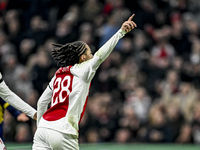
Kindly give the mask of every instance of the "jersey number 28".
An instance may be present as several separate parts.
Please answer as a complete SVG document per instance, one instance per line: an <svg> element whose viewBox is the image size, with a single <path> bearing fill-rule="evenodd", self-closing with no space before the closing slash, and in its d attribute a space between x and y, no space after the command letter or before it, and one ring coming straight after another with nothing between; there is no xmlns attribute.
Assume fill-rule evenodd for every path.
<svg viewBox="0 0 200 150"><path fill-rule="evenodd" d="M64 78L58 77L54 83L54 88L53 92L52 101L51 107L52 107L58 103L61 103L65 101L67 96L70 94L70 90L69 90L71 78L70 76L65 76Z"/></svg>

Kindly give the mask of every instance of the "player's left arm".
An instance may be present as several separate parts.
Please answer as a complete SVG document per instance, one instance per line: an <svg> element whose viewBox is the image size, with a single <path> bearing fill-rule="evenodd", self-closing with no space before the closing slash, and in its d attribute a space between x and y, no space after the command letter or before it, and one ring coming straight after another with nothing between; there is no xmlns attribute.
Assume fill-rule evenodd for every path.
<svg viewBox="0 0 200 150"><path fill-rule="evenodd" d="M100 65L110 54L113 50L116 45L121 38L125 36L125 34L129 32L135 28L136 27L137 27L136 23L132 21L132 20L135 15L134 13L128 20L123 23L121 27L106 43L95 53L93 58L92 61L92 67L95 69L97 69Z"/></svg>
<svg viewBox="0 0 200 150"><path fill-rule="evenodd" d="M138 26L132 21L132 20L135 15L134 13L128 20L124 22L119 30L95 53L93 58L87 61L77 65L79 69L78 70L77 72L76 70L73 72L76 72L80 74L82 74L82 79L86 82L90 82L95 74L96 71L100 65L110 54L113 50L116 45L121 38L125 36L125 34L129 32Z"/></svg>
<svg viewBox="0 0 200 150"><path fill-rule="evenodd" d="M94 76L96 71L100 65L110 54L111 53L118 42L124 35L132 30L137 26L132 20L135 15L134 13L128 20L124 22L119 30L95 53L93 58L85 62L83 62L79 64L77 64L71 69L73 73L79 76L86 82L90 82Z"/></svg>

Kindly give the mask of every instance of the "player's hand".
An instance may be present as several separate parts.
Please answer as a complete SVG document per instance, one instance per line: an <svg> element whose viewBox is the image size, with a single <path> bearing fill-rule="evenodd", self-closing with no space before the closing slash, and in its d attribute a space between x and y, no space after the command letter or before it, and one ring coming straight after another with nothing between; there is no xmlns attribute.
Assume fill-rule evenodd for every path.
<svg viewBox="0 0 200 150"><path fill-rule="evenodd" d="M128 33L129 32L135 28L136 27L137 27L136 23L132 21L132 20L135 15L134 13L130 18L129 16L129 19L122 24L121 29Z"/></svg>
<svg viewBox="0 0 200 150"><path fill-rule="evenodd" d="M25 122L29 120L29 116L28 118L27 115L24 113L22 113L17 116L17 121L20 121Z"/></svg>
<svg viewBox="0 0 200 150"><path fill-rule="evenodd" d="M33 119L37 121L37 111L34 115Z"/></svg>

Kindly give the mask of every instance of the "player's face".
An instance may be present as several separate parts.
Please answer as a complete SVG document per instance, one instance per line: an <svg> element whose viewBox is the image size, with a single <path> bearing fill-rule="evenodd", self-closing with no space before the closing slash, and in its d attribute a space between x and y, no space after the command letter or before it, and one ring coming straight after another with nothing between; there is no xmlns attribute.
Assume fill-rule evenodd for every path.
<svg viewBox="0 0 200 150"><path fill-rule="evenodd" d="M86 47L87 49L85 53L84 52L85 57L85 61L89 60L93 58L93 55L89 46L87 44Z"/></svg>

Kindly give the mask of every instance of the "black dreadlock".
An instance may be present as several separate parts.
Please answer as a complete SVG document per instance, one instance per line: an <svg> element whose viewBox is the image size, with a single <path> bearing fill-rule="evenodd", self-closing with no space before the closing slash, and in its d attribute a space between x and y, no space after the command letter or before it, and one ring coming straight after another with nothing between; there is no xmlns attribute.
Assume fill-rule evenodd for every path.
<svg viewBox="0 0 200 150"><path fill-rule="evenodd" d="M81 41L76 41L72 43L68 43L64 45L58 44L54 44L52 45L56 47L53 49L52 50L52 57L57 61L57 65L60 67L65 67L71 65L73 65L79 62L79 57L83 54L84 54L87 48L86 47L86 43L85 43Z"/></svg>

